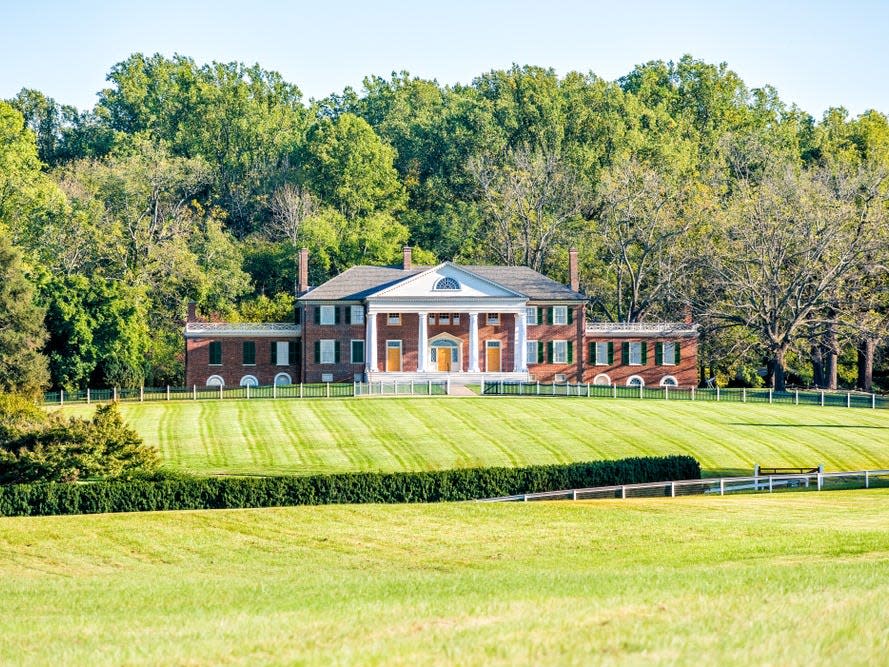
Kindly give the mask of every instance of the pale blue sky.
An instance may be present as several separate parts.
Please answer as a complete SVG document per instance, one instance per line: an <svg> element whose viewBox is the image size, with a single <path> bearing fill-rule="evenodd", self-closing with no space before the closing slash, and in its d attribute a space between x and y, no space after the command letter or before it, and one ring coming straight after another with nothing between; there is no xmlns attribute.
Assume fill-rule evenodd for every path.
<svg viewBox="0 0 889 667"><path fill-rule="evenodd" d="M11 97L23 87L38 88L58 101L91 108L111 66L133 52L189 55L199 62L237 60L279 71L308 97L319 98L350 85L360 88L363 76L403 70L444 83L469 82L476 74L515 63L551 66L561 75L575 69L615 80L637 64L653 59L676 60L685 52L709 62L726 61L752 88L768 83L777 87L782 98L819 117L828 106L843 105L855 115L871 107L889 113L889 0L868 0L791 2L751 0L744 2L577 2L566 0L499 2L453 0L439 3L385 1L363 2L340 1L288 2L269 0L199 2L156 0L152 2L0 0L0 98Z"/></svg>

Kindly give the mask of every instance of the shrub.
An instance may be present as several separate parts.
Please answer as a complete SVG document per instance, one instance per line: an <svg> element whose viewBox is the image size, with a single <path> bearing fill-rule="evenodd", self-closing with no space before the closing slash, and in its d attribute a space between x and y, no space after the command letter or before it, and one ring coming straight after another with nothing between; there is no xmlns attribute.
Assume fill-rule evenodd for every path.
<svg viewBox="0 0 889 667"><path fill-rule="evenodd" d="M159 458L155 450L143 444L139 435L125 424L116 404L98 406L91 420L75 419L64 420L58 417L44 417L42 421L22 404L14 402L17 411L13 417L0 420L0 437L6 432L7 438L0 438L0 484L46 481L70 482L86 478L115 478L126 477L138 472L149 472L158 468Z"/></svg>
<svg viewBox="0 0 889 667"><path fill-rule="evenodd" d="M293 476L258 478L195 478L157 473L127 480L69 484L48 483L0 486L0 515L11 516L196 509L245 508L343 503L390 503L459 501L543 491L622 484L700 478L700 464L690 456L669 456L515 468L485 468L414 472L384 473L371 472L297 477Z"/></svg>

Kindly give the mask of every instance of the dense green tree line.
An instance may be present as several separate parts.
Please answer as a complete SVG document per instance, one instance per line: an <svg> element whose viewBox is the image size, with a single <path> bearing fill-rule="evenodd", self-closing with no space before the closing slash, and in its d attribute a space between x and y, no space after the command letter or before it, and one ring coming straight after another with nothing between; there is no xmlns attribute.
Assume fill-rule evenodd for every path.
<svg viewBox="0 0 889 667"><path fill-rule="evenodd" d="M679 318L690 306L702 327L702 377L755 385L763 381L756 369L768 368L766 382L870 387L872 375L886 379L882 350L889 311L886 226L889 120L876 110L854 118L838 106L817 119L782 101L773 88L750 89L727 67L694 60L646 62L615 82L575 71L559 77L550 69L518 66L482 74L467 85L445 86L402 73L365 79L364 86L311 102L277 73L236 63L201 65L186 57L135 54L112 68L94 109L79 112L28 88L0 107L0 227L9 248L0 255L27 286L20 294L19 318L28 320L27 349L44 356L53 386L181 384L181 322L189 299L204 311L235 319L289 317L298 247L311 249L313 285L354 264L395 262L404 243L415 245L417 261L453 260L525 264L564 280L569 247L580 248L582 285L591 296L590 317L629 321ZM0 363L9 356L22 341L0 339ZM0 382L10 387L22 384L21 373L10 368ZM30 385L46 384L38 370Z"/></svg>

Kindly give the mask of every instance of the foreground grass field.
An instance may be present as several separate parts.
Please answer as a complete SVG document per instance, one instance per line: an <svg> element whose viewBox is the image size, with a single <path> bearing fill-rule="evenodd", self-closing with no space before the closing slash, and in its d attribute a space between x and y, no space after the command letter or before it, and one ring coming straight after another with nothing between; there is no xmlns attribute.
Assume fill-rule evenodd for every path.
<svg viewBox="0 0 889 667"><path fill-rule="evenodd" d="M589 664L885 664L888 634L885 611L889 580L889 490L731 497L561 503L334 506L285 509L0 519L0 663L98 665L137 664Z"/></svg>
<svg viewBox="0 0 889 667"><path fill-rule="evenodd" d="M430 398L422 399L368 399L216 401L122 404L123 415L149 443L158 447L167 467L200 474L300 474L371 470L393 471L478 466L513 466L678 453L687 453L699 459L707 474L749 474L755 464L774 466L825 465L828 470L889 468L889 415L885 411L759 404L674 402L571 398ZM66 414L86 414L91 408L83 406L64 409Z"/></svg>

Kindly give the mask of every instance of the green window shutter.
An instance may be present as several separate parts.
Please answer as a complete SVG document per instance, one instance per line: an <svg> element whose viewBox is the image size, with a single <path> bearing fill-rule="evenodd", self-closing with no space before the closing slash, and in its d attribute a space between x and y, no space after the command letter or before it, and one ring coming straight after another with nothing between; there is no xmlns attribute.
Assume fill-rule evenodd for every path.
<svg viewBox="0 0 889 667"><path fill-rule="evenodd" d="M547 324L553 325L554 316L553 314L554 308L552 307L548 307L550 308L546 308L547 318Z"/></svg>
<svg viewBox="0 0 889 667"><path fill-rule="evenodd" d="M629 342L625 341L621 343L621 361L622 365L629 365L630 359L629 360L630 355L629 350L630 347Z"/></svg>
<svg viewBox="0 0 889 667"><path fill-rule="evenodd" d="M544 321L544 317L543 308L539 307L535 310L537 310L537 314L536 323L541 325Z"/></svg>
<svg viewBox="0 0 889 667"><path fill-rule="evenodd" d="M544 344L542 341L538 341L537 346L538 350L537 351L537 363L545 363L544 350Z"/></svg>
<svg viewBox="0 0 889 667"><path fill-rule="evenodd" d="M588 345L588 364L593 365L599 362L596 357L596 343L591 341Z"/></svg>
<svg viewBox="0 0 889 667"><path fill-rule="evenodd" d="M643 366L647 364L647 352L648 346L646 341L643 341L640 343L641 347L641 360Z"/></svg>
<svg viewBox="0 0 889 667"><path fill-rule="evenodd" d="M340 325L340 311L341 309L335 305L334 310L334 323L338 325L339 323Z"/></svg>
<svg viewBox="0 0 889 667"><path fill-rule="evenodd" d="M681 358L681 345L679 341L674 341L674 362L677 366L680 362Z"/></svg>
<svg viewBox="0 0 889 667"><path fill-rule="evenodd" d="M548 341L547 344L547 355L546 360L548 363L552 363L554 356L554 345L552 341Z"/></svg>
<svg viewBox="0 0 889 667"><path fill-rule="evenodd" d="M567 321L568 325L569 325L573 324L574 316L574 308L570 306L567 309Z"/></svg>
<svg viewBox="0 0 889 667"><path fill-rule="evenodd" d="M608 341L608 358L607 360L609 365L614 365L614 345L613 341Z"/></svg>
<svg viewBox="0 0 889 667"><path fill-rule="evenodd" d="M321 344L319 340L314 341L314 363L320 363L321 351L320 353Z"/></svg>
<svg viewBox="0 0 889 667"><path fill-rule="evenodd" d="M316 325L320 325L321 321L321 307L316 305L315 310L315 323Z"/></svg>
<svg viewBox="0 0 889 667"><path fill-rule="evenodd" d="M352 342L352 358L350 359L351 363L364 363L365 359L364 346L364 341L360 340L356 340Z"/></svg>
<svg viewBox="0 0 889 667"><path fill-rule="evenodd" d="M573 357L573 341L569 340L567 343L567 363L573 363L574 358Z"/></svg>
<svg viewBox="0 0 889 667"><path fill-rule="evenodd" d="M334 363L339 365L340 361L340 342L335 340L334 345Z"/></svg>
<svg viewBox="0 0 889 667"><path fill-rule="evenodd" d="M291 365L295 365L297 362L297 343L294 341L288 341L288 363Z"/></svg>
<svg viewBox="0 0 889 667"><path fill-rule="evenodd" d="M251 341L244 341L242 345L242 363L246 365L250 365L255 364L255 342Z"/></svg>
<svg viewBox="0 0 889 667"><path fill-rule="evenodd" d="M351 306L345 306L344 309L345 319L345 323L348 324L352 324L351 311Z"/></svg>
<svg viewBox="0 0 889 667"><path fill-rule="evenodd" d="M270 362L273 366L277 364L277 341L270 341Z"/></svg>
<svg viewBox="0 0 889 667"><path fill-rule="evenodd" d="M209 345L209 364L214 365L221 365L221 341L211 341Z"/></svg>
<svg viewBox="0 0 889 667"><path fill-rule="evenodd" d="M655 365L659 366L663 365L663 342L655 342Z"/></svg>

